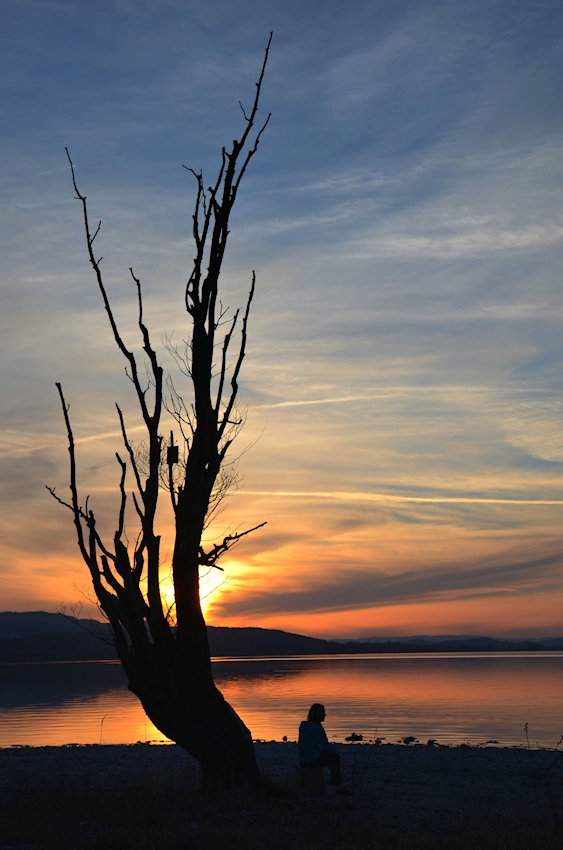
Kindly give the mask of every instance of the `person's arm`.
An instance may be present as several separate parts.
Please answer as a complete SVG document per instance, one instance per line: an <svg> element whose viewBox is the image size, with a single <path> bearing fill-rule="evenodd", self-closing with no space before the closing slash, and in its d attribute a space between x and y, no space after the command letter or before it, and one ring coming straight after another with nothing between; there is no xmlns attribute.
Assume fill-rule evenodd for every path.
<svg viewBox="0 0 563 850"><path fill-rule="evenodd" d="M319 738L319 742L324 750L331 753L337 753L338 751L335 745L329 742L325 731L321 724L319 724L320 735Z"/></svg>

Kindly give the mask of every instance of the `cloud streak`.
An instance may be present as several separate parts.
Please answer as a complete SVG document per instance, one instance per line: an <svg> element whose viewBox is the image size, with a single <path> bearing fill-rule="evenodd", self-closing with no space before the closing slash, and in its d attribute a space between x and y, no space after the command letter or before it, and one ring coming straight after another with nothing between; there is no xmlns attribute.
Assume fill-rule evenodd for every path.
<svg viewBox="0 0 563 850"><path fill-rule="evenodd" d="M396 574L383 574L375 569L356 570L348 566L331 582L327 581L296 589L280 590L273 588L268 592L246 591L234 598L225 593L218 602L217 609L223 616L258 613L269 614L276 611L293 612L319 612L360 609L412 602L423 603L432 601L487 597L493 595L510 595L549 589L560 589L562 582L559 571L563 558L563 550L560 545L555 550L538 555L517 556L514 552L474 565L453 562L439 569L428 567Z"/></svg>
<svg viewBox="0 0 563 850"><path fill-rule="evenodd" d="M455 496L451 495L429 496L402 495L383 493L335 491L331 492L321 491L300 492L296 491L258 491L245 489L241 495L268 496L276 498L317 499L324 499L354 502L422 503L480 504L519 505L533 505L544 506L563 505L563 499L527 499L469 496Z"/></svg>
<svg viewBox="0 0 563 850"><path fill-rule="evenodd" d="M329 404L337 404L360 401L368 401L414 393L433 393L446 394L454 392L481 393L490 390L490 387L467 386L428 386L424 387L416 386L395 386L391 387L385 387L362 394L349 395L311 399L296 399L270 403L252 404L254 410Z"/></svg>

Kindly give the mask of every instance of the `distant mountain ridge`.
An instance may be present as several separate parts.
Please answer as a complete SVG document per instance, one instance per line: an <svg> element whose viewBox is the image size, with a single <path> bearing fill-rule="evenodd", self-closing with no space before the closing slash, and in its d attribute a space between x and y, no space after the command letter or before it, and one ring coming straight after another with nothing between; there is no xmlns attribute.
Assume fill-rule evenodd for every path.
<svg viewBox="0 0 563 850"><path fill-rule="evenodd" d="M487 636L477 635L456 635L446 634L444 635L425 635L403 636L377 636L367 637L360 639L343 639L339 642L356 642L359 640L364 643L377 643L381 642L394 641L416 643L431 643L452 640L487 639Z"/></svg>
<svg viewBox="0 0 563 850"><path fill-rule="evenodd" d="M338 642L354 644L358 642L365 644L397 642L410 645L417 644L428 646L432 646L436 644L444 644L464 642L497 642L510 645L515 643L520 644L524 643L541 644L547 649L563 649L563 638L554 637L538 638L523 638L515 637L499 639L480 635L418 635L414 636L386 637L376 636L359 639L347 639ZM555 643L559 645L557 647L550 645Z"/></svg>
<svg viewBox="0 0 563 850"><path fill-rule="evenodd" d="M400 638L368 638L361 640L324 640L283 631L253 627L242 628L207 626L212 657L310 655L413 652L465 652L563 650L563 638L527 639L502 640L484 636L455 635L433 636L408 636ZM0 612L0 663L55 661L104 660L117 658L111 641L111 631L108 624L95 620L82 619L76 621L61 614L41 612Z"/></svg>
<svg viewBox="0 0 563 850"><path fill-rule="evenodd" d="M42 633L56 632L76 635L78 630L76 622L72 617L66 616L61 613L49 613L41 611L35 612L0 612L0 637L25 637ZM82 627L93 629L101 628L102 632L109 631L108 624L95 620L83 618L79 620Z"/></svg>

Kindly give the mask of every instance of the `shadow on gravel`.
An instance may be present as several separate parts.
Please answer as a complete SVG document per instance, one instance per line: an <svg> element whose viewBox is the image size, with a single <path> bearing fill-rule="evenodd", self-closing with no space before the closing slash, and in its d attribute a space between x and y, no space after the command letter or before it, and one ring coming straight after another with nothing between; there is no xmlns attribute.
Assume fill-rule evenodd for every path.
<svg viewBox="0 0 563 850"><path fill-rule="evenodd" d="M524 834L465 834L445 836L417 835L410 833L407 822L400 831L382 830L352 809L336 808L328 801L309 801L292 808L269 804L258 806L248 799L223 800L212 804L194 792L188 795L124 794L120 797L65 800L45 799L0 806L0 850L193 850L229 850L234 847L249 850L368 850L379 848L389 850L562 850L561 833L545 830Z"/></svg>

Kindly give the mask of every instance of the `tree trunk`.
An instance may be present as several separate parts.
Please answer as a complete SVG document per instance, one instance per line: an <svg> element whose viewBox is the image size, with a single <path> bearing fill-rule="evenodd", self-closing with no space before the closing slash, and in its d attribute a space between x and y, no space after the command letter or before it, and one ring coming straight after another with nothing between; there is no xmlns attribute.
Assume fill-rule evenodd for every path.
<svg viewBox="0 0 563 850"><path fill-rule="evenodd" d="M257 789L261 781L255 757L251 733L214 684L211 674L205 623L198 648L191 642L187 651L174 639L165 646L150 644L140 654L132 647L122 659L130 689L139 698L148 717L161 732L182 747L201 764L203 779L203 790L210 794L241 786Z"/></svg>

